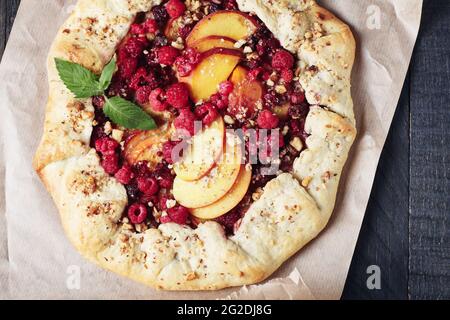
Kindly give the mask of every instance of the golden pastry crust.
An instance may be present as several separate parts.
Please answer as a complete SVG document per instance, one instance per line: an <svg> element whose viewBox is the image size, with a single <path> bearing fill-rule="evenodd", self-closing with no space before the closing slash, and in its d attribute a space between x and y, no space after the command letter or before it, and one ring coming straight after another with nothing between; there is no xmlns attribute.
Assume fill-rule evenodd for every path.
<svg viewBox="0 0 450 320"><path fill-rule="evenodd" d="M122 213L128 203L125 188L103 171L97 153L89 147L94 110L90 99L76 100L59 79L54 63L56 57L79 63L98 73L113 55L117 46L126 34L136 13L150 10L160 0L79 0L74 12L60 30L50 51L48 63L49 93L43 137L34 160L34 166L57 205L66 234L80 253L90 260L105 268L156 288L171 290L210 290L255 283L266 279L285 261L320 233L326 225L333 210L340 176L356 134L350 90L350 76L355 54L355 42L349 27L311 0L238 0L239 9L256 13L287 49L296 54L300 59L301 83L305 89L308 103L322 106L312 107L306 122L306 131L311 135L307 140L308 147L295 162L293 174L283 173L267 184L261 197L249 209L235 235L227 238L221 226L214 222L203 223L196 229L169 223L137 234L130 225L121 221Z"/></svg>

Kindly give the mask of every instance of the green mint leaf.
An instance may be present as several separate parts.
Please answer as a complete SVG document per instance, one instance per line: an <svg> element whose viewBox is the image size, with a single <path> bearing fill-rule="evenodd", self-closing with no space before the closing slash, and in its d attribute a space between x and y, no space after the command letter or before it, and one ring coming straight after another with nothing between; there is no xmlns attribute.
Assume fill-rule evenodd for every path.
<svg viewBox="0 0 450 320"><path fill-rule="evenodd" d="M114 57L104 68L100 77L100 85L103 90L103 91L107 89L111 83L112 78L116 68L116 62Z"/></svg>
<svg viewBox="0 0 450 320"><path fill-rule="evenodd" d="M98 80L98 78L94 73L80 65L72 62L67 61L57 58L55 58L56 67L58 72L61 79L65 85L75 96L77 98L81 99L103 94L103 91Z"/></svg>
<svg viewBox="0 0 450 320"><path fill-rule="evenodd" d="M115 123L129 129L151 130L156 128L157 126L154 120L137 105L118 96L107 99L103 109L103 112Z"/></svg>

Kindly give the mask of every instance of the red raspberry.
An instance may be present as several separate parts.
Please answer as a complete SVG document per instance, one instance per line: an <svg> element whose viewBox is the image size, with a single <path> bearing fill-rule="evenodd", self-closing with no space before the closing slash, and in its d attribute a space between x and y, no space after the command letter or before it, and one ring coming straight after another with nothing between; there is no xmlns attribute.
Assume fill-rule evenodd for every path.
<svg viewBox="0 0 450 320"><path fill-rule="evenodd" d="M152 195L156 194L159 190L159 187L158 182L155 178L147 177L138 177L137 180L138 187L140 191L147 195Z"/></svg>
<svg viewBox="0 0 450 320"><path fill-rule="evenodd" d="M172 66L179 55L179 50L171 46L164 46L159 48L158 47L156 54L158 63L165 65Z"/></svg>
<svg viewBox="0 0 450 320"><path fill-rule="evenodd" d="M136 70L138 65L138 60L135 58L127 57L127 58L120 60L119 69L120 74L122 78L126 79L130 79L132 77Z"/></svg>
<svg viewBox="0 0 450 320"><path fill-rule="evenodd" d="M179 141L167 141L167 142L163 144L162 153L163 153L163 157L166 162L170 164L172 164L178 159L174 159L174 157L176 157L176 155L172 155L173 149L180 143L182 143Z"/></svg>
<svg viewBox="0 0 450 320"><path fill-rule="evenodd" d="M196 107L195 112L196 116L200 119L202 120L202 122L205 126L209 126L219 115L215 107L212 103L205 103L201 105Z"/></svg>
<svg viewBox="0 0 450 320"><path fill-rule="evenodd" d="M143 51L148 44L148 40L146 38L142 37L130 37L124 46L125 49L128 53L130 57L135 58L142 54Z"/></svg>
<svg viewBox="0 0 450 320"><path fill-rule="evenodd" d="M175 128L179 130L184 130L192 136L195 134L195 124L196 118L194 114L188 109L181 109L180 112L179 116L175 119L174 124Z"/></svg>
<svg viewBox="0 0 450 320"><path fill-rule="evenodd" d="M168 103L167 102L163 100L165 95L165 93L163 89L159 88L157 88L150 93L149 98L149 102L151 107L154 111L159 112L165 111L168 107Z"/></svg>
<svg viewBox="0 0 450 320"><path fill-rule="evenodd" d="M160 198L159 202L154 205L156 205L158 210L163 211L167 210L167 200L171 200L171 198L170 197L166 195L162 195Z"/></svg>
<svg viewBox="0 0 450 320"><path fill-rule="evenodd" d="M151 19L147 19L144 23L145 28L148 33L156 33L158 30L158 25L156 21L157 20Z"/></svg>
<svg viewBox="0 0 450 320"><path fill-rule="evenodd" d="M298 93L293 93L290 97L291 103L294 104L294 105L303 103L305 100L305 96L303 92L296 92Z"/></svg>
<svg viewBox="0 0 450 320"><path fill-rule="evenodd" d="M270 111L268 110L264 110L258 115L257 122L258 126L263 129L272 129L277 127L279 123L279 120L277 116Z"/></svg>
<svg viewBox="0 0 450 320"><path fill-rule="evenodd" d="M293 79L293 71L289 69L283 69L281 72L281 77L284 81L286 83L290 83Z"/></svg>
<svg viewBox="0 0 450 320"><path fill-rule="evenodd" d="M149 97L152 91L152 87L148 85L138 88L135 94L135 99L138 104L143 105L149 102Z"/></svg>
<svg viewBox="0 0 450 320"><path fill-rule="evenodd" d="M293 67L294 63L294 58L291 53L285 50L281 49L275 53L275 54L272 59L272 67L275 69L279 70L286 69L290 69Z"/></svg>
<svg viewBox="0 0 450 320"><path fill-rule="evenodd" d="M139 224L144 222L147 217L148 213L147 208L142 204L135 203L130 206L128 210L128 217L133 224Z"/></svg>
<svg viewBox="0 0 450 320"><path fill-rule="evenodd" d="M126 185L130 183L130 181L134 178L134 174L130 166L128 165L124 165L115 175L115 177L119 183Z"/></svg>
<svg viewBox="0 0 450 320"><path fill-rule="evenodd" d="M160 223L163 224L169 223L173 222L170 217L169 215L164 215L166 216L161 216L160 219Z"/></svg>
<svg viewBox="0 0 450 320"><path fill-rule="evenodd" d="M225 0L224 6L226 10L237 10L238 8L238 6L236 0Z"/></svg>
<svg viewBox="0 0 450 320"><path fill-rule="evenodd" d="M232 92L234 88L234 84L230 81L223 81L219 86L219 93L224 96L228 96Z"/></svg>
<svg viewBox="0 0 450 320"><path fill-rule="evenodd" d="M259 68L251 69L253 70L249 71L248 76L247 74L248 79L253 80L257 80L259 76L263 73L264 69L261 67L257 67Z"/></svg>
<svg viewBox="0 0 450 320"><path fill-rule="evenodd" d="M170 171L164 170L162 170L156 174L158 182L161 188L167 189L171 189L173 184L174 177L171 175Z"/></svg>
<svg viewBox="0 0 450 320"><path fill-rule="evenodd" d="M189 99L189 91L187 87L184 83L176 83L172 85L166 90L166 100L169 104L178 109L182 109L188 107Z"/></svg>
<svg viewBox="0 0 450 320"><path fill-rule="evenodd" d="M104 105L105 101L104 97L102 96L94 96L92 99L92 103L95 108L102 109Z"/></svg>
<svg viewBox="0 0 450 320"><path fill-rule="evenodd" d="M168 13L171 18L175 19L181 16L182 16L186 9L186 7L184 3L179 0L170 0L166 3L165 7Z"/></svg>
<svg viewBox="0 0 450 320"><path fill-rule="evenodd" d="M141 67L135 72L135 73L132 77L128 86L134 90L136 90L141 86L141 82L147 77L147 71L145 68Z"/></svg>
<svg viewBox="0 0 450 320"><path fill-rule="evenodd" d="M175 66L179 75L181 76L185 76L189 75L196 65L199 63L200 59L200 55L195 49L191 48L187 48L187 49L183 51L182 56L178 57L175 62Z"/></svg>
<svg viewBox="0 0 450 320"><path fill-rule="evenodd" d="M119 170L119 159L118 155L114 153L114 154L103 155L103 159L101 164L104 169L108 174L113 175Z"/></svg>
<svg viewBox="0 0 450 320"><path fill-rule="evenodd" d="M176 206L167 210L168 215L173 222L181 225L186 224L186 222L188 218L190 213L189 213L188 209L182 206Z"/></svg>
<svg viewBox="0 0 450 320"><path fill-rule="evenodd" d="M110 155L115 154L116 149L119 147L119 143L115 140L111 138L107 137L103 137L105 138L98 139L95 143L95 150L99 152L105 156L106 155Z"/></svg>
<svg viewBox="0 0 450 320"><path fill-rule="evenodd" d="M130 30L131 34L140 35L144 35L146 33L146 29L144 25L140 24L132 24Z"/></svg>

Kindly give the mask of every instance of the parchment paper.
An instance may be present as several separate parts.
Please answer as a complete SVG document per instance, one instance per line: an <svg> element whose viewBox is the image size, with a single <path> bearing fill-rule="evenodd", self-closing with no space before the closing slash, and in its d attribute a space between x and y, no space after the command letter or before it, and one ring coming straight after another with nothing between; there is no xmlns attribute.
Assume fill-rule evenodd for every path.
<svg viewBox="0 0 450 320"><path fill-rule="evenodd" d="M58 29L73 8L74 0L22 0L21 5L0 68L0 298L58 298L189 299L338 299L341 295L370 193L379 157L389 129L407 70L420 23L422 0L336 0L318 1L352 26L359 48L353 75L353 93L359 136L353 148L344 173L334 214L327 228L319 237L291 259L264 284L212 292L167 292L154 290L101 269L84 260L69 243L63 232L55 206L31 166L31 160L41 136L45 105L48 93L45 66L48 49Z"/></svg>

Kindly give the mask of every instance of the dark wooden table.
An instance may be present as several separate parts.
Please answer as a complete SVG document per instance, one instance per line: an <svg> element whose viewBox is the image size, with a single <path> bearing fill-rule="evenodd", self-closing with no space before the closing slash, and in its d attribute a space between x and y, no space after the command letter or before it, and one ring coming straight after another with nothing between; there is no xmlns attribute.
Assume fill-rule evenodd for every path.
<svg viewBox="0 0 450 320"><path fill-rule="evenodd" d="M450 239L449 228L450 200L450 157L449 153L450 145L450 0L425 0L421 30L396 114L382 155L373 189L343 295L345 299L450 299ZM3 52L20 0L0 0L0 58ZM381 290L367 288L367 268L372 265L379 265L381 273Z"/></svg>

